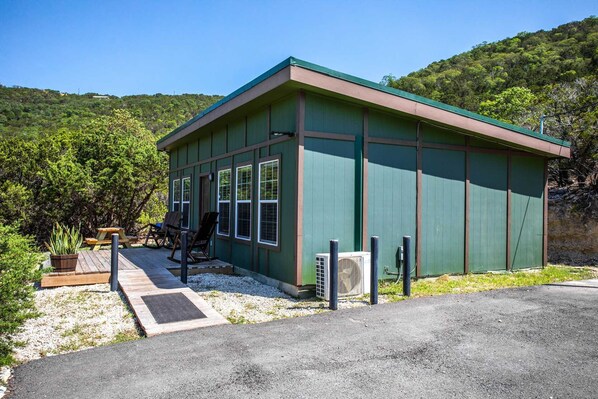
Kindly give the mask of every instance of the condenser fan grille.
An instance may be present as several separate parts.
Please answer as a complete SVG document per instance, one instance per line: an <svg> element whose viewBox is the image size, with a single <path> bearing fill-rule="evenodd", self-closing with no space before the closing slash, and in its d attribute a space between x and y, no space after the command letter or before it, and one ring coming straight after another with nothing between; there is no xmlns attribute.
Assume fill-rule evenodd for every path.
<svg viewBox="0 0 598 399"><path fill-rule="evenodd" d="M369 293L370 278L369 273L369 267L365 267L370 264L370 254L367 252L347 252L338 254L338 258L337 291L339 298L353 296L357 296ZM316 296L329 301L330 267L330 253L318 253L315 258Z"/></svg>
<svg viewBox="0 0 598 399"><path fill-rule="evenodd" d="M360 265L360 258L353 257L351 258L340 258L338 264L338 291L339 295L357 295L362 294L362 278L363 278Z"/></svg>

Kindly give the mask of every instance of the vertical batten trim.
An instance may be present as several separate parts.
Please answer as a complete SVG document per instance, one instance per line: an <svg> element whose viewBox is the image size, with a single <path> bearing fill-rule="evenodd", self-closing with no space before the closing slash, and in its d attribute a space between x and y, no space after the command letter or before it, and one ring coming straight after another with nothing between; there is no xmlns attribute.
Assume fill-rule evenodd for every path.
<svg viewBox="0 0 598 399"><path fill-rule="evenodd" d="M416 277L421 277L422 259L422 204L423 206L422 197L423 192L422 189L422 161L423 155L422 151L423 145L423 134L421 130L421 121L418 121L416 129L416 140L417 144L416 157L417 168L416 185Z"/></svg>
<svg viewBox="0 0 598 399"><path fill-rule="evenodd" d="M547 266L548 258L548 176L548 160L546 157L544 160L544 190L543 213L543 246L542 263L544 267Z"/></svg>
<svg viewBox="0 0 598 399"><path fill-rule="evenodd" d="M469 273L469 237L470 217L469 213L470 203L470 148L470 140L469 136L464 137L466 141L465 162L465 205L465 217L464 224L465 222L464 237L464 273L467 274Z"/></svg>
<svg viewBox="0 0 598 399"><path fill-rule="evenodd" d="M512 164L512 156L509 150L507 157L507 229L506 233L507 237L506 242L506 255L507 253L506 262L506 270L510 271L512 267L511 262L511 235L512 203L511 186Z"/></svg>
<svg viewBox="0 0 598 399"><path fill-rule="evenodd" d="M368 151L369 127L369 112L368 108L364 108L363 113L363 152L362 185L362 250L365 251L368 247L368 183L369 174L368 169L369 158Z"/></svg>
<svg viewBox="0 0 598 399"><path fill-rule="evenodd" d="M305 92L300 90L297 97L296 121L297 139L296 176L297 174L296 195L296 231L295 254L295 266L296 270L295 281L298 287L302 285L302 271L303 215L303 200L304 178L304 161L305 105Z"/></svg>

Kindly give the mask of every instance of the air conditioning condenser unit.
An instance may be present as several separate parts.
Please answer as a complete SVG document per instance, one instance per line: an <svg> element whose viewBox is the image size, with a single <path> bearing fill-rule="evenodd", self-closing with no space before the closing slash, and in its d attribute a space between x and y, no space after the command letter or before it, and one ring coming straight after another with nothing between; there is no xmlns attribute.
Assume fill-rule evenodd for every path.
<svg viewBox="0 0 598 399"><path fill-rule="evenodd" d="M345 252L339 253L338 268L338 297L356 296L370 293L370 252ZM316 255L316 296L329 301L329 287L330 257L330 253L320 253Z"/></svg>

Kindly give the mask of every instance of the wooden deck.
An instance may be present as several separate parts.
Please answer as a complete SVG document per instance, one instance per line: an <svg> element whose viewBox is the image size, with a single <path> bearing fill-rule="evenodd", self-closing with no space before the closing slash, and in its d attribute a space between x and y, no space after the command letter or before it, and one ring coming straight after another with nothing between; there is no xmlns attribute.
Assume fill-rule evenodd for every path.
<svg viewBox="0 0 598 399"><path fill-rule="evenodd" d="M79 251L79 257L75 273L50 273L45 275L41 282L41 288L49 288L63 286L109 283L111 254L109 250L101 250L97 251ZM180 276L180 264L169 260L170 251L166 249L132 248L119 250L119 270L133 270L138 269L139 265L158 266L166 269L176 276ZM188 274L210 273L233 274L232 265L219 260L213 260L188 266Z"/></svg>
<svg viewBox="0 0 598 399"><path fill-rule="evenodd" d="M103 251L80 251L76 269L76 272L66 273L51 273L44 275L41 284L41 288L49 288L62 286L83 285L109 283L110 271L111 254L109 250ZM139 268L119 252L119 270L133 270Z"/></svg>
<svg viewBox="0 0 598 399"><path fill-rule="evenodd" d="M226 319L217 312L195 292L184 284L173 273L180 274L180 264L167 259L170 251L163 249L132 248L119 250L119 287L127 299L141 327L148 336L177 331L229 323ZM41 284L42 288L70 285L79 285L103 283L109 282L110 274L110 250L101 250L97 251L80 251L76 272L72 273L50 273L44 277ZM187 305L198 309L205 317L181 321L158 323L143 297L152 297L166 294L181 294L191 303ZM232 265L218 260L189 265L189 274L204 273L232 273Z"/></svg>

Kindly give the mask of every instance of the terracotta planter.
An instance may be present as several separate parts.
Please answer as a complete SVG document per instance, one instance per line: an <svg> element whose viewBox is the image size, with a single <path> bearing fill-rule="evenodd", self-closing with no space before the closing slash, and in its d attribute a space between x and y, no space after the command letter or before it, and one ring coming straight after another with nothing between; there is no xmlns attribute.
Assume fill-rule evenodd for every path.
<svg viewBox="0 0 598 399"><path fill-rule="evenodd" d="M78 258L78 254L70 254L68 255L50 255L51 263L52 268L53 266L53 272L75 272Z"/></svg>

